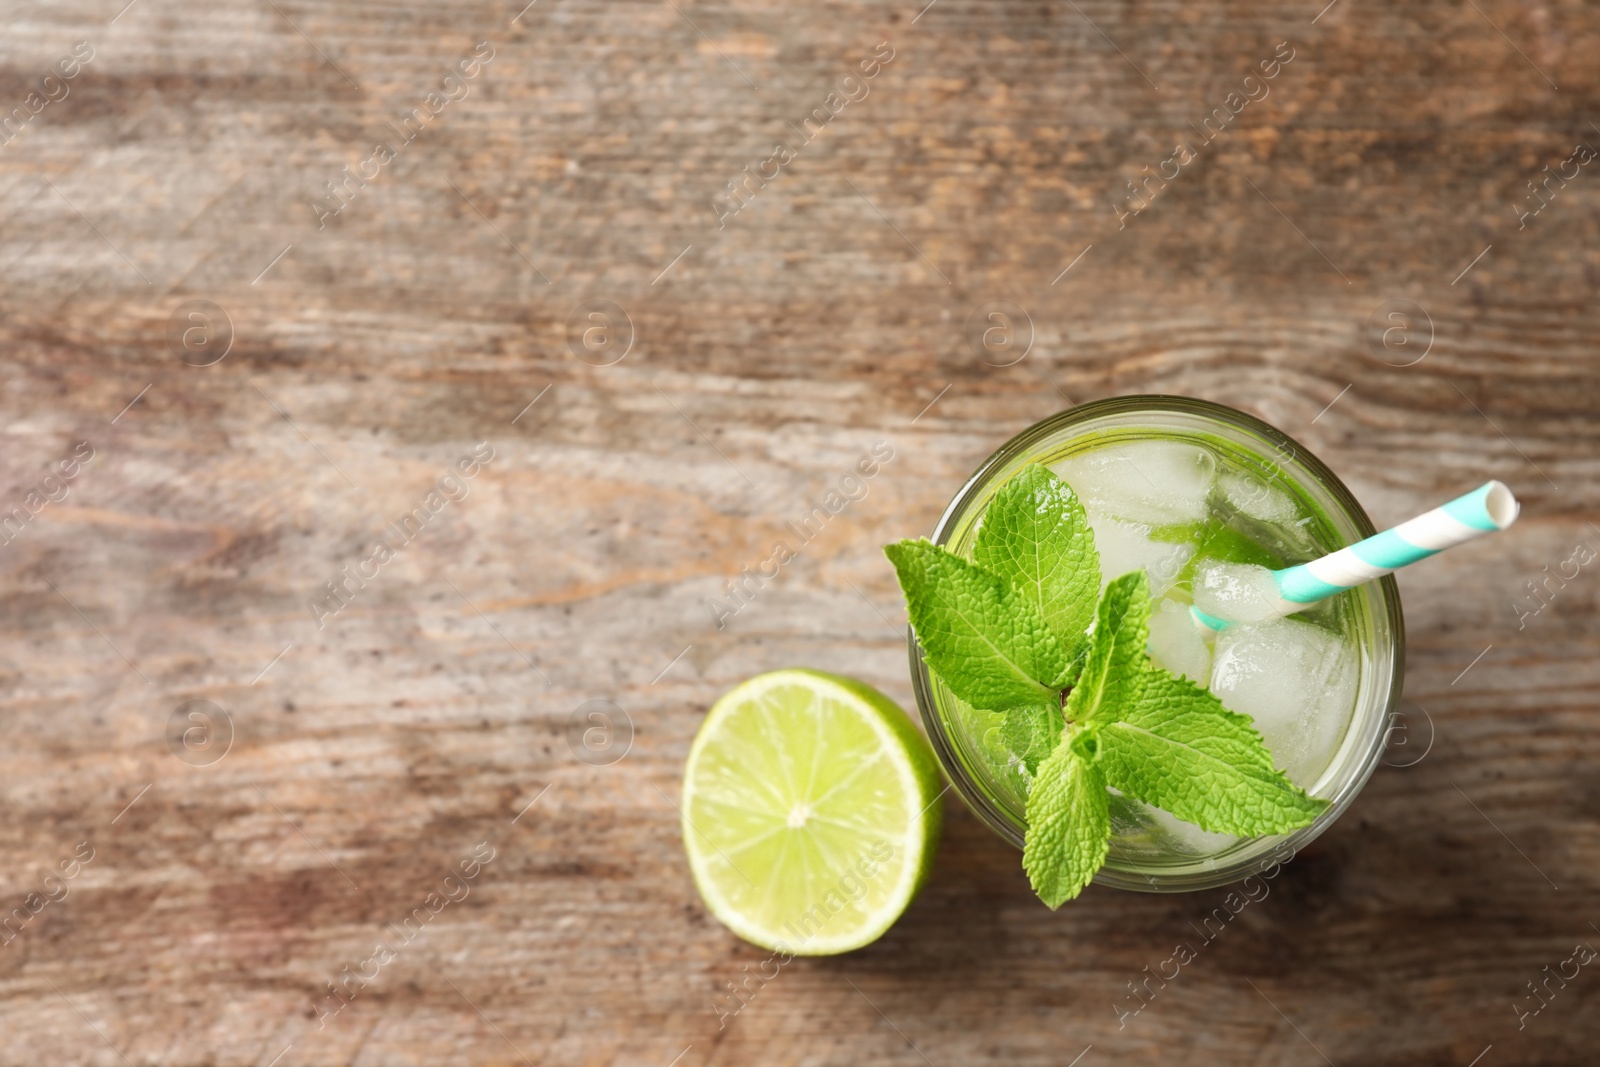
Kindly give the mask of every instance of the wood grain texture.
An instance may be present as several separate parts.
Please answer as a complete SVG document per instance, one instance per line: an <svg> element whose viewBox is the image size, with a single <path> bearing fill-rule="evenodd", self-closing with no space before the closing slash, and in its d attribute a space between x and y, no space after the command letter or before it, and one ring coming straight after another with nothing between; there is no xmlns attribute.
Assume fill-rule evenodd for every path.
<svg viewBox="0 0 1600 1067"><path fill-rule="evenodd" d="M1600 136L1599 13L1578 2L1235 3L616 3L458 4L17 0L0 8L0 108L22 107L55 62L85 40L95 56L0 152L0 513L18 507L79 441L95 457L0 550L0 694L9 740L0 761L0 913L24 904L82 841L94 857L0 949L0 1063L734 1065L1169 1064L1577 1065L1595 1062L1600 976L1586 968L1520 1029L1514 1006L1581 941L1600 945L1600 577L1587 567L1535 616L1517 617L1524 584L1600 537L1599 172L1587 165L1519 228L1533 181ZM858 676L909 705L901 601L878 545L927 531L966 475L1009 435L1074 401L1160 390L1228 402L1282 426L1341 473L1381 526L1495 476L1525 500L1517 528L1402 575L1409 638L1407 744L1338 823L1132 1018L1127 992L1224 899L1090 891L1054 915L1034 901L1014 853L954 804L931 886L882 942L845 958L794 962L720 1028L713 998L766 958L708 918L684 865L673 798L689 741L711 700L750 673L797 663ZM896 450L869 490L722 631L705 605L879 440ZM495 457L323 627L306 605L481 441ZM1294 60L1124 228L1113 207L1283 42ZM765 160L881 41L895 58L724 227L713 204L729 182ZM317 1003L484 841L496 858L341 1011L318 1026ZM1027 358L1001 368L967 343L967 315L993 299L1022 305L1032 322ZM199 299L226 310L233 343L220 363L187 366L167 337L175 311ZM171 718L191 699L224 708L234 735L225 757L195 767L168 745ZM571 716L588 700L612 701L632 721L632 745L617 763L583 762ZM494 58L405 145L394 129L483 40ZM322 229L310 204L383 141L395 154ZM586 300L612 300L629 321L598 357L576 344ZM1404 350L1370 345L1369 317L1402 298L1424 308Z"/></svg>

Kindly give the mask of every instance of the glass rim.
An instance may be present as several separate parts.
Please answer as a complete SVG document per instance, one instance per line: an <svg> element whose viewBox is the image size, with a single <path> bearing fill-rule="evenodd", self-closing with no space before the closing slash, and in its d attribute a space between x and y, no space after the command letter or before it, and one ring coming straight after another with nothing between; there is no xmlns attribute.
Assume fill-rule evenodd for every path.
<svg viewBox="0 0 1600 1067"><path fill-rule="evenodd" d="M1026 427L994 451L969 477L945 508L931 538L935 544L946 545L955 527L976 502L978 494L1006 464L1066 428L1110 415L1156 413L1196 415L1225 424L1274 444L1288 446L1299 472L1318 483L1363 539L1378 532L1367 513L1342 480L1309 449L1283 431L1245 412L1215 402L1171 394L1135 394L1082 403ZM1096 884L1143 892L1187 892L1219 887L1285 862L1284 849L1291 856L1319 836L1343 814L1374 773L1387 747L1387 726L1359 757L1359 765L1329 800L1329 807L1310 825L1280 836L1278 845L1264 856L1242 856L1208 870L1169 874L1141 874L1105 866L1093 877ZM956 752L937 711L930 676L912 627L906 627L913 689L922 723L943 771L967 806L987 826L1018 849L1024 847L1022 834L972 777ZM1374 583L1390 633L1391 673L1387 692L1383 694L1383 722L1391 720L1400 700L1404 677L1405 635L1398 586L1391 574Z"/></svg>

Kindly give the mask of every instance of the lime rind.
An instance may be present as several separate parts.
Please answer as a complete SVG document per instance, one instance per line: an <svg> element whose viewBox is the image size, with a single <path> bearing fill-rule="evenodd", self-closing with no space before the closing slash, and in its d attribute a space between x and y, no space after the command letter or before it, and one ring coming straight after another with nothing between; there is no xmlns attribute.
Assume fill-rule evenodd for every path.
<svg viewBox="0 0 1600 1067"><path fill-rule="evenodd" d="M789 669L756 676L724 695L710 710L690 749L682 793L682 831L695 883L713 915L741 938L773 951L806 956L832 955L860 948L880 938L905 910L927 879L941 824L939 773L928 744L897 705L864 683L814 670Z"/></svg>

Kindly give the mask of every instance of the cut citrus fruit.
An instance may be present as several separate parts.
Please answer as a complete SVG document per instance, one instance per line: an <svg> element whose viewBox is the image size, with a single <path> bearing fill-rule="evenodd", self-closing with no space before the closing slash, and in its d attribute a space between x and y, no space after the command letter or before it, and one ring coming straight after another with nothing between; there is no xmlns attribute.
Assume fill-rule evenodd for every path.
<svg viewBox="0 0 1600 1067"><path fill-rule="evenodd" d="M759 946L792 955L831 955L860 948L879 938L902 914L924 883L936 847L941 818L939 777L930 747L896 704L864 683L812 670L790 669L760 675L731 690L714 705L699 730L688 757L682 793L682 830L693 876L709 910L738 936Z"/></svg>

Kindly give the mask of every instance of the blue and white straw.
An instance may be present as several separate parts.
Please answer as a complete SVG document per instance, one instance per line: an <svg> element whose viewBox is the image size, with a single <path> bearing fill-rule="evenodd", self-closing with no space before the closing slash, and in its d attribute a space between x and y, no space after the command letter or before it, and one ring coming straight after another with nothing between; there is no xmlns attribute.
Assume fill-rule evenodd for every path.
<svg viewBox="0 0 1600 1067"><path fill-rule="evenodd" d="M1286 616L1333 595L1375 579L1444 550L1511 526L1521 509L1510 489L1499 481L1490 481L1477 489L1413 519L1309 563L1270 572L1278 588L1277 617ZM1215 631L1226 627L1230 622L1192 608L1195 619Z"/></svg>

